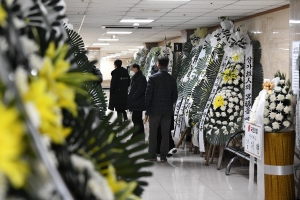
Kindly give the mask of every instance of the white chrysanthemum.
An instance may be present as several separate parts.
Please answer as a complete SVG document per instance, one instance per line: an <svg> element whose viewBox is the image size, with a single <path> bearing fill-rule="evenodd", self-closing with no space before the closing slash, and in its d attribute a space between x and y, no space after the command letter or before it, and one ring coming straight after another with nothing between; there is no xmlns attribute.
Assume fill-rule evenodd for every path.
<svg viewBox="0 0 300 200"><path fill-rule="evenodd" d="M238 92L240 90L238 88L234 88L234 91Z"/></svg>
<svg viewBox="0 0 300 200"><path fill-rule="evenodd" d="M272 128L268 126L264 126L265 131L270 132L272 131Z"/></svg>
<svg viewBox="0 0 300 200"><path fill-rule="evenodd" d="M224 112L221 113L222 117L226 117L226 113Z"/></svg>
<svg viewBox="0 0 300 200"><path fill-rule="evenodd" d="M271 119L275 119L276 115L276 113L272 112L269 114L269 116Z"/></svg>
<svg viewBox="0 0 300 200"><path fill-rule="evenodd" d="M218 128L214 126L213 128L214 130L218 130Z"/></svg>
<svg viewBox="0 0 300 200"><path fill-rule="evenodd" d="M279 113L278 115L277 113L275 118L277 121L281 121L283 119L283 115Z"/></svg>
<svg viewBox="0 0 300 200"><path fill-rule="evenodd" d="M214 125L215 121L214 119L213 119L211 119L211 123L213 123Z"/></svg>
<svg viewBox="0 0 300 200"><path fill-rule="evenodd" d="M237 64L235 68L238 70L242 69L241 68L241 65L238 64L238 66Z"/></svg>
<svg viewBox="0 0 300 200"><path fill-rule="evenodd" d="M234 119L234 116L230 116L229 119L231 121L235 120Z"/></svg>
<svg viewBox="0 0 300 200"><path fill-rule="evenodd" d="M281 101L285 99L284 95L279 94L277 97L277 100Z"/></svg>
<svg viewBox="0 0 300 200"><path fill-rule="evenodd" d="M236 92L232 92L232 95L236 96L237 93Z"/></svg>
<svg viewBox="0 0 300 200"><path fill-rule="evenodd" d="M284 108L284 112L287 114L291 112L291 106L287 106Z"/></svg>
<svg viewBox="0 0 300 200"><path fill-rule="evenodd" d="M242 107L244 104L244 103L241 99L240 104Z"/></svg>
<svg viewBox="0 0 300 200"><path fill-rule="evenodd" d="M264 116L267 116L269 114L269 110L265 108L264 111Z"/></svg>
<svg viewBox="0 0 300 200"><path fill-rule="evenodd" d="M270 101L272 102L276 100L276 96L274 95L270 95Z"/></svg>
<svg viewBox="0 0 300 200"><path fill-rule="evenodd" d="M219 120L215 122L220 125L221 123L221 121Z"/></svg>
<svg viewBox="0 0 300 200"><path fill-rule="evenodd" d="M235 122L234 127L235 129L239 128L239 127Z"/></svg>
<svg viewBox="0 0 300 200"><path fill-rule="evenodd" d="M224 103L226 107L228 104L228 102L226 101Z"/></svg>
<svg viewBox="0 0 300 200"><path fill-rule="evenodd" d="M30 54L38 51L39 47L37 46L36 42L30 39L26 36L22 36L21 35L20 40L28 52Z"/></svg>
<svg viewBox="0 0 300 200"><path fill-rule="evenodd" d="M241 121L241 117L240 116L237 120L237 122L240 122Z"/></svg>
<svg viewBox="0 0 300 200"><path fill-rule="evenodd" d="M282 111L284 109L284 105L281 103L279 103L276 108L278 111Z"/></svg>
<svg viewBox="0 0 300 200"><path fill-rule="evenodd" d="M32 69L40 70L43 66L43 60L40 56L35 54L31 54L29 57L29 61L31 65Z"/></svg>
<svg viewBox="0 0 300 200"><path fill-rule="evenodd" d="M234 106L234 104L233 103L229 103L228 106L229 108L233 108Z"/></svg>
<svg viewBox="0 0 300 200"><path fill-rule="evenodd" d="M281 92L282 88L278 86L274 88L274 91L278 93Z"/></svg>
<svg viewBox="0 0 300 200"><path fill-rule="evenodd" d="M280 126L281 125L277 122L273 122L272 124L272 128L278 130Z"/></svg>
<svg viewBox="0 0 300 200"><path fill-rule="evenodd" d="M276 108L276 104L275 103L271 103L269 107L272 111L273 110Z"/></svg>
<svg viewBox="0 0 300 200"><path fill-rule="evenodd" d="M222 128L222 130L226 130L226 126L222 126L221 130Z"/></svg>
<svg viewBox="0 0 300 200"><path fill-rule="evenodd" d="M6 38L2 37L0 37L0 50L3 51L3 52L8 50L8 44Z"/></svg>
<svg viewBox="0 0 300 200"><path fill-rule="evenodd" d="M217 135L219 135L220 131L218 130L216 130L215 133Z"/></svg>
<svg viewBox="0 0 300 200"><path fill-rule="evenodd" d="M231 122L230 121L229 126L233 126L234 124L235 123Z"/></svg>
<svg viewBox="0 0 300 200"><path fill-rule="evenodd" d="M279 83L281 85L283 85L285 82L285 80L280 80Z"/></svg>
<svg viewBox="0 0 300 200"><path fill-rule="evenodd" d="M284 94L288 94L287 93L286 89L282 89L282 93Z"/></svg>
<svg viewBox="0 0 300 200"><path fill-rule="evenodd" d="M225 135L228 135L229 132L226 130L222 133Z"/></svg>
<svg viewBox="0 0 300 200"><path fill-rule="evenodd" d="M228 125L228 122L227 121L223 121L222 124L224 125Z"/></svg>
<svg viewBox="0 0 300 200"><path fill-rule="evenodd" d="M235 129L231 128L230 133L235 133Z"/></svg>
<svg viewBox="0 0 300 200"><path fill-rule="evenodd" d="M211 125L209 125L209 128L213 128L213 126Z"/></svg>
<svg viewBox="0 0 300 200"><path fill-rule="evenodd" d="M87 184L91 191L95 196L98 199L103 199L112 200L114 199L114 195L110 187L107 182L106 178L102 177L99 173L95 171L91 175L92 178L89 179Z"/></svg>
<svg viewBox="0 0 300 200"><path fill-rule="evenodd" d="M234 98L230 97L229 100L231 102L235 101L234 100Z"/></svg>
<svg viewBox="0 0 300 200"><path fill-rule="evenodd" d="M291 94L287 94L286 97L286 99L291 100L292 96Z"/></svg>
<svg viewBox="0 0 300 200"><path fill-rule="evenodd" d="M269 102L267 101L265 101L265 107L268 107L269 106ZM253 106L254 108L254 105Z"/></svg>
<svg viewBox="0 0 300 200"><path fill-rule="evenodd" d="M237 104L239 101L240 100L236 97L235 96L234 100Z"/></svg>
<svg viewBox="0 0 300 200"><path fill-rule="evenodd" d="M214 113L216 114L216 117L220 117L220 113L218 112Z"/></svg>
<svg viewBox="0 0 300 200"><path fill-rule="evenodd" d="M94 170L94 166L92 162L80 156L73 154L71 156L71 160L74 166L79 172L83 172L86 169L88 169L88 171L92 171Z"/></svg>
<svg viewBox="0 0 300 200"><path fill-rule="evenodd" d="M228 80L228 84L232 84L234 82L232 80Z"/></svg>
<svg viewBox="0 0 300 200"><path fill-rule="evenodd" d="M289 127L291 123L288 121L284 121L283 124L287 129Z"/></svg>
<svg viewBox="0 0 300 200"><path fill-rule="evenodd" d="M270 121L269 118L264 118L264 123L265 125L269 124Z"/></svg>
<svg viewBox="0 0 300 200"><path fill-rule="evenodd" d="M237 105L235 106L235 110L239 110L240 107Z"/></svg>
<svg viewBox="0 0 300 200"><path fill-rule="evenodd" d="M226 109L226 106L221 106L220 110L221 109L223 111L227 110Z"/></svg>
<svg viewBox="0 0 300 200"><path fill-rule="evenodd" d="M208 124L205 124L204 127L207 128L208 128Z"/></svg>
<svg viewBox="0 0 300 200"><path fill-rule="evenodd" d="M21 20L17 17L13 17L13 22L16 28L19 29L23 28L27 25L26 24L23 20Z"/></svg>
<svg viewBox="0 0 300 200"><path fill-rule="evenodd" d="M242 94L238 94L238 96L241 100L243 96L242 95Z"/></svg>
<svg viewBox="0 0 300 200"><path fill-rule="evenodd" d="M205 133L209 134L207 135L211 135L212 129L211 129Z"/></svg>
<svg viewBox="0 0 300 200"><path fill-rule="evenodd" d="M244 113L242 109L240 112L240 116L242 116Z"/></svg>
<svg viewBox="0 0 300 200"><path fill-rule="evenodd" d="M233 112L233 111L230 107L227 111L229 114Z"/></svg>
<svg viewBox="0 0 300 200"><path fill-rule="evenodd" d="M238 112L236 112L235 111L234 116L238 116Z"/></svg>
<svg viewBox="0 0 300 200"><path fill-rule="evenodd" d="M228 97L232 96L230 92L227 92L226 95Z"/></svg>
<svg viewBox="0 0 300 200"><path fill-rule="evenodd" d="M239 81L238 80L234 80L233 83L233 84L238 85L239 83Z"/></svg>
<svg viewBox="0 0 300 200"><path fill-rule="evenodd" d="M242 84L244 83L240 84L240 88L243 89L244 88L244 84ZM241 79L243 79L242 77Z"/></svg>

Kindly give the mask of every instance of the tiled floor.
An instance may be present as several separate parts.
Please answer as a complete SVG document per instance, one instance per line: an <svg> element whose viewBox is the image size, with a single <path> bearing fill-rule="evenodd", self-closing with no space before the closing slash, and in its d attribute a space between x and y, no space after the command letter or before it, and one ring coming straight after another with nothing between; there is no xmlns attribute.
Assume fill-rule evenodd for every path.
<svg viewBox="0 0 300 200"><path fill-rule="evenodd" d="M248 190L248 167L244 167L240 165L234 166L231 170L231 174L228 176L225 175L225 167L227 163L224 163L221 170L216 170L216 165L217 159L214 160L214 163L209 166L205 166L205 160L197 154L194 154L181 148L177 154L167 160L169 161L163 164L159 162L155 162L153 167L147 169L153 173L152 177L146 179L149 184L143 194L142 199L145 200L218 200L240 200L249 199L250 196ZM257 188L255 184L254 190L252 193L254 197L253 199L257 199Z"/></svg>

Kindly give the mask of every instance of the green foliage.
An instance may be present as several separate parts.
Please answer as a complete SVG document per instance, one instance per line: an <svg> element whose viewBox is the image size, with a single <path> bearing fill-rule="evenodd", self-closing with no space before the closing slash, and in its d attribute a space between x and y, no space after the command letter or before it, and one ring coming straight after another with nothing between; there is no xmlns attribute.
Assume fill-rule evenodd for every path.
<svg viewBox="0 0 300 200"><path fill-rule="evenodd" d="M102 171L106 169L111 164L115 167L118 180L123 180L128 182L133 181L138 181L138 186L134 192L136 195L140 196L143 190L142 187L147 185L147 183L139 179L142 177L151 176L151 172L143 171L141 169L152 165L152 162L142 162L139 160L147 155L144 150L148 146L145 144L141 144L137 143L142 139L143 136L138 136L133 139L126 142L125 139L132 134L135 129L127 129L129 122L125 122L120 126L116 126L119 122L119 120L115 120L110 124L112 114L109 115L102 121L97 120L97 113L93 109L85 107L85 108L78 108L78 117L74 118L70 113L64 112L64 123L65 126L72 126L72 132L67 139L67 144L69 153L75 153L87 158L94 162L97 170L102 173ZM122 135L116 136L123 131L125 132Z"/></svg>
<svg viewBox="0 0 300 200"><path fill-rule="evenodd" d="M191 59L193 56L193 51L192 53L193 46L190 40L185 43L184 43L182 55L181 62L177 64L179 65L177 67L176 65L177 73L177 81L180 81L185 74L186 74L188 70L190 65Z"/></svg>
<svg viewBox="0 0 300 200"><path fill-rule="evenodd" d="M259 93L263 88L263 68L261 64L260 65L261 55L261 46L259 41L254 40L252 41L253 47L253 73L252 92L252 101L254 104L255 99L259 94Z"/></svg>

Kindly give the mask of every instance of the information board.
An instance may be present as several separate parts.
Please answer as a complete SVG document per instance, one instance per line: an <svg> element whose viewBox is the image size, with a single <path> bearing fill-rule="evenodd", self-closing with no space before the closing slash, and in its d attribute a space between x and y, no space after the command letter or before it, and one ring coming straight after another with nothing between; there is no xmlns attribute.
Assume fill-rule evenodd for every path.
<svg viewBox="0 0 300 200"><path fill-rule="evenodd" d="M181 43L174 43L174 52L182 52L183 44Z"/></svg>
<svg viewBox="0 0 300 200"><path fill-rule="evenodd" d="M262 143L261 145L262 139L262 126L260 125L249 123L247 120L245 123L245 147L244 151L249 154L258 159L261 159L262 151Z"/></svg>

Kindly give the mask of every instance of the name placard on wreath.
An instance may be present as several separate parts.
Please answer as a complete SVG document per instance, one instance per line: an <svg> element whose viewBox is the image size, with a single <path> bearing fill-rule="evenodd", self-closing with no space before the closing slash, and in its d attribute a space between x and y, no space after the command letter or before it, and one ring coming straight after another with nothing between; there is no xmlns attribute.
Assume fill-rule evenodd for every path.
<svg viewBox="0 0 300 200"><path fill-rule="evenodd" d="M262 139L262 132L263 128L262 125L253 124L248 122L249 121L245 121L245 147L244 151L252 156L258 158L256 159L261 159L262 151L262 143L261 145Z"/></svg>

